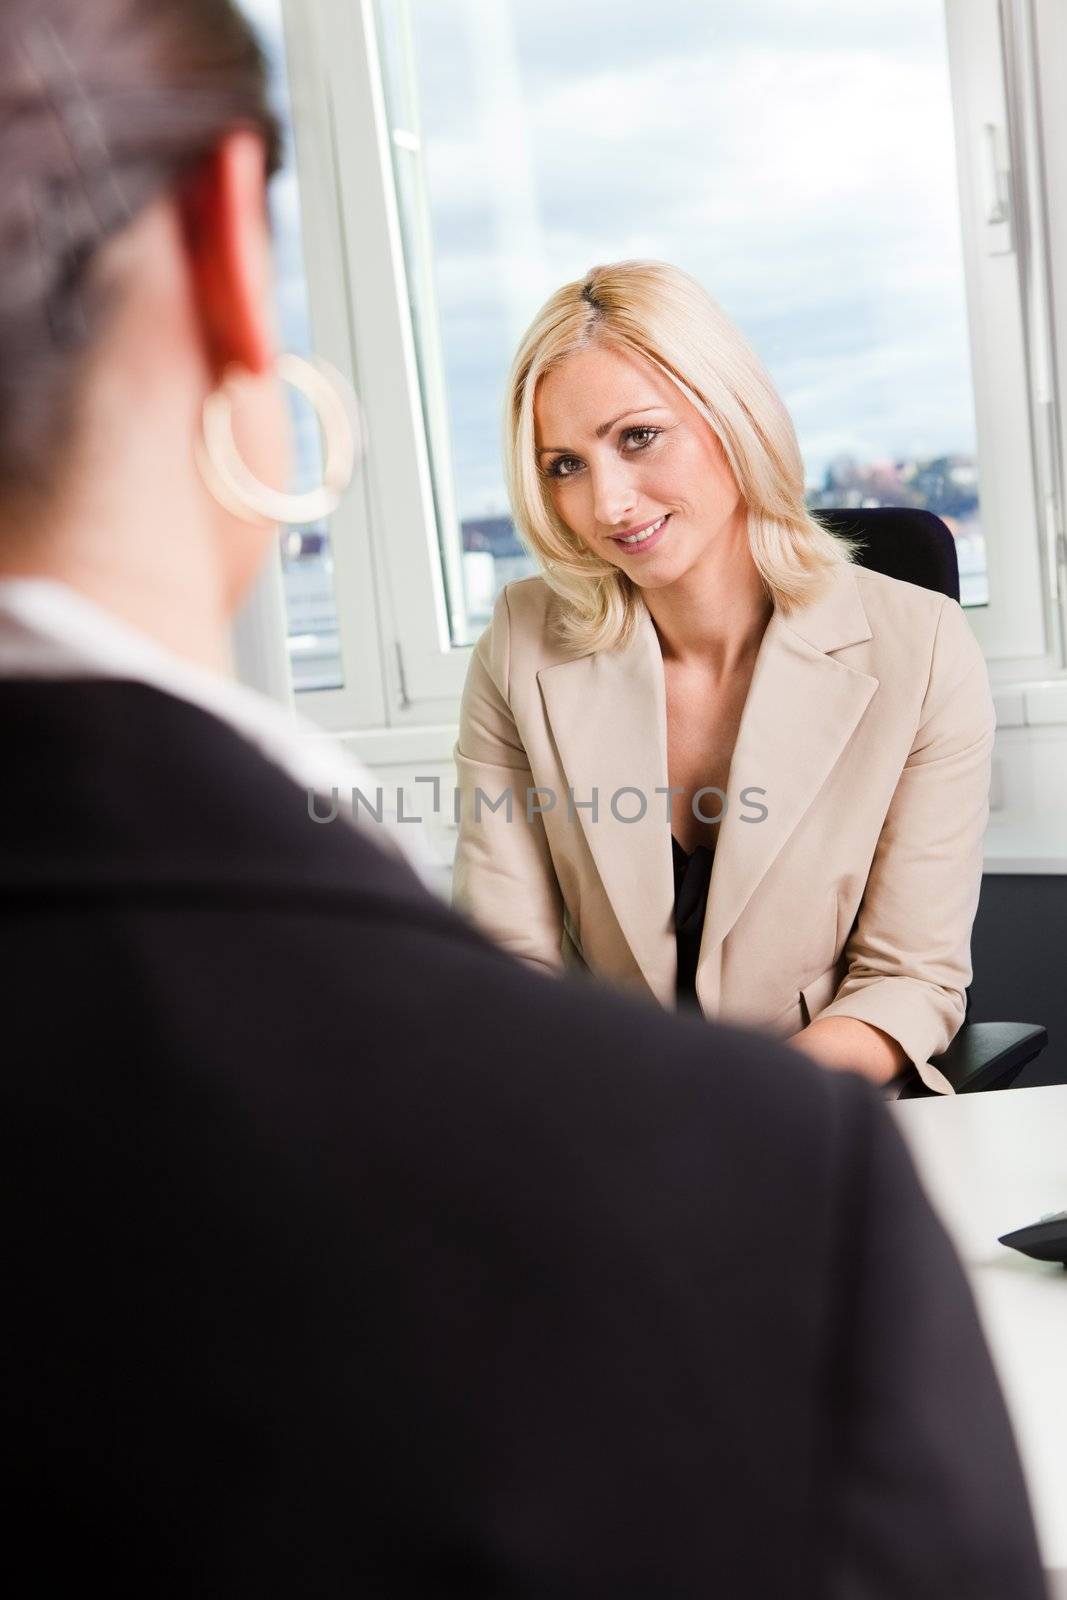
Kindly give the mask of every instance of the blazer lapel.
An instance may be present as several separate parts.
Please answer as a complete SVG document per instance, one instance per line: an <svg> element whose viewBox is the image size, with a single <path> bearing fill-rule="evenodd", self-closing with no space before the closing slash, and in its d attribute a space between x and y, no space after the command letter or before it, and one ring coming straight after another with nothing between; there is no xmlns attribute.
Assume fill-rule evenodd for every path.
<svg viewBox="0 0 1067 1600"><path fill-rule="evenodd" d="M672 1005L676 975L676 952L673 927L673 873L670 831L664 793L668 782L665 679L658 640L650 615L643 609L635 636L626 647L556 664L538 671L545 711L575 804L575 809L604 888L633 956L654 995L665 1005ZM614 796L621 817L633 817L641 810L637 795L621 790L637 790L648 806L640 821L620 821L610 807ZM557 795L556 810L565 810L570 796ZM592 800L595 790L598 806L596 817L584 804Z"/></svg>
<svg viewBox="0 0 1067 1600"><path fill-rule="evenodd" d="M697 973L697 994L706 1013L715 1014L719 1005L722 945L763 878L808 810L851 737L878 685L878 680L834 659L831 652L872 637L851 568L840 568L823 597L787 618L776 609L764 635L738 732L730 770L729 805L719 831ZM740 793L751 786L767 793L752 797L768 810L762 821L745 820Z"/></svg>
<svg viewBox="0 0 1067 1600"><path fill-rule="evenodd" d="M877 687L877 680L833 659L832 652L872 637L851 568L837 570L822 597L787 617L775 610L761 643L731 762L727 810L719 831L697 974L697 993L707 1015L715 1014L719 1005L722 945L767 871L809 808L852 735ZM623 934L652 992L664 1005L673 1005L677 966L673 924L674 878L666 805L667 769L666 689L658 635L645 608L629 645L540 669L537 675L549 724L592 857ZM612 795L636 789L647 799L647 811L640 822L622 822L611 812ZM739 794L746 787L767 791L753 798L768 809L763 821L746 821ZM617 809L628 817L640 808L635 795L622 795ZM597 792L598 814L582 806ZM556 810L566 809L569 796L556 795Z"/></svg>

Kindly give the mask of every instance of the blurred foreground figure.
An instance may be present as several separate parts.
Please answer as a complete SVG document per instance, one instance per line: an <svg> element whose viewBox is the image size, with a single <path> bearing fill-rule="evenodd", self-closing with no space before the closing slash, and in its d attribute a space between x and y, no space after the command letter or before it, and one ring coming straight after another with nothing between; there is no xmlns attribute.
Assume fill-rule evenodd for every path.
<svg viewBox="0 0 1067 1600"><path fill-rule="evenodd" d="M231 619L277 533L264 517L288 448L276 369L265 187L277 150L256 49L224 0L7 0L0 44L0 622L0 940L5 1047L0 1085L4 1296L0 1407L7 1469L5 1554L25 1595L531 1596L899 1597L903 1600L1037 1600L1043 1589L1017 1457L966 1285L882 1108L857 1078L828 1074L765 1041L531 975L441 906L394 849L345 822L311 823L301 741L226 677ZM255 485L243 500L211 455L213 398L233 398L235 366L244 374L237 440Z"/></svg>

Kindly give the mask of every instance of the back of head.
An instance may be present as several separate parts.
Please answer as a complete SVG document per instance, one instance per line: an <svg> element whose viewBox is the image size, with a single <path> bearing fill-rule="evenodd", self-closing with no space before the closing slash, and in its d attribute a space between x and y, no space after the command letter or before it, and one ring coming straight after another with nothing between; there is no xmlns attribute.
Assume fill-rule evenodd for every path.
<svg viewBox="0 0 1067 1600"><path fill-rule="evenodd" d="M265 64L252 31L230 0L6 0L0 51L0 480L4 498L45 497L54 488L78 421L79 377L120 287L98 270L101 247L238 126L256 128L266 139L268 172L279 165L279 133L267 103Z"/></svg>

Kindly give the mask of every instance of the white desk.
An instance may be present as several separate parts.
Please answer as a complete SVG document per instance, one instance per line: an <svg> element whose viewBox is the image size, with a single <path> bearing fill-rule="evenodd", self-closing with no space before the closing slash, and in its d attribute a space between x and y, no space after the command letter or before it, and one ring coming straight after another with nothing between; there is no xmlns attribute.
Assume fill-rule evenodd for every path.
<svg viewBox="0 0 1067 1600"><path fill-rule="evenodd" d="M964 1262L1011 1416L1030 1492L1044 1564L1055 1600L1067 1600L1067 1273L1059 1265L1035 1262L998 1244L998 1236L1051 1212L1067 1209L1067 1085L895 1102L891 1107L929 1195Z"/></svg>

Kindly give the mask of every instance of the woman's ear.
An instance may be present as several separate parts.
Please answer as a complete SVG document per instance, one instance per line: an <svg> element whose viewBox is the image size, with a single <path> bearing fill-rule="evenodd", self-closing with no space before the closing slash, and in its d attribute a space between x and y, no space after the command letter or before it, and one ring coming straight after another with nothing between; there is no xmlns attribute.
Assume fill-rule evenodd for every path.
<svg viewBox="0 0 1067 1600"><path fill-rule="evenodd" d="M228 134L179 185L177 196L195 300L203 333L204 347L213 376L218 380L229 365L236 363L255 376L265 373L274 363L278 348L271 241L266 193L265 146L260 134L241 128Z"/></svg>

